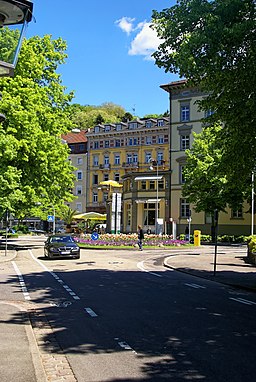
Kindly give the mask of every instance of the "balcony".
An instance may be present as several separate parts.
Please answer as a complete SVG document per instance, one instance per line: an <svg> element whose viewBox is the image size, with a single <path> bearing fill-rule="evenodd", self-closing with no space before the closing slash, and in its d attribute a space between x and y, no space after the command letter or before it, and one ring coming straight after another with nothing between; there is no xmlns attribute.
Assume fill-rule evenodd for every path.
<svg viewBox="0 0 256 382"><path fill-rule="evenodd" d="M100 164L99 167L101 170L110 170L111 169L111 165L109 164Z"/></svg>
<svg viewBox="0 0 256 382"><path fill-rule="evenodd" d="M129 169L134 168L134 169L139 167L139 162L135 163L129 163L123 162L122 165L122 167L127 168Z"/></svg>

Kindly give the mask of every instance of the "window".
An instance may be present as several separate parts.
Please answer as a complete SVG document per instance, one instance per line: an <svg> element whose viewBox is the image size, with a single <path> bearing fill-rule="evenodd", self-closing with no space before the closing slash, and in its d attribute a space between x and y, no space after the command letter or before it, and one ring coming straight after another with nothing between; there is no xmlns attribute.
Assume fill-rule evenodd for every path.
<svg viewBox="0 0 256 382"><path fill-rule="evenodd" d="M83 163L83 158L79 157L77 159L77 164L80 165Z"/></svg>
<svg viewBox="0 0 256 382"><path fill-rule="evenodd" d="M180 150L184 151L185 150L190 148L190 136L188 135L181 135L180 138Z"/></svg>
<svg viewBox="0 0 256 382"><path fill-rule="evenodd" d="M79 144L79 151L85 151L85 144Z"/></svg>
<svg viewBox="0 0 256 382"><path fill-rule="evenodd" d="M76 211L78 212L82 212L82 204L80 203L76 203Z"/></svg>
<svg viewBox="0 0 256 382"><path fill-rule="evenodd" d="M157 162L159 165L163 163L163 160L164 156L163 152L158 152L157 155Z"/></svg>
<svg viewBox="0 0 256 382"><path fill-rule="evenodd" d="M156 189L155 185L155 181L154 180L150 180L149 185L149 189L151 190L155 190Z"/></svg>
<svg viewBox="0 0 256 382"><path fill-rule="evenodd" d="M116 139L115 142L115 147L121 147L121 140L120 139Z"/></svg>
<svg viewBox="0 0 256 382"><path fill-rule="evenodd" d="M77 186L76 189L76 194L77 196L81 196L82 194L82 186Z"/></svg>
<svg viewBox="0 0 256 382"><path fill-rule="evenodd" d="M132 163L132 154L127 154L127 163L130 164Z"/></svg>
<svg viewBox="0 0 256 382"><path fill-rule="evenodd" d="M98 149L99 147L99 142L98 141L94 141L93 143L93 147L94 149Z"/></svg>
<svg viewBox="0 0 256 382"><path fill-rule="evenodd" d="M133 138L129 138L129 142L128 145L131 146L133 145Z"/></svg>
<svg viewBox="0 0 256 382"><path fill-rule="evenodd" d="M122 125L121 124L117 124L116 127L116 131L118 131L122 130Z"/></svg>
<svg viewBox="0 0 256 382"><path fill-rule="evenodd" d="M146 145L151 145L152 143L152 137L151 136L147 136L146 139Z"/></svg>
<svg viewBox="0 0 256 382"><path fill-rule="evenodd" d="M108 173L104 173L104 176L103 174L104 181L108 181L109 179L109 174Z"/></svg>
<svg viewBox="0 0 256 382"><path fill-rule="evenodd" d="M163 144L164 142L164 136L162 135L160 136L158 136L158 144Z"/></svg>
<svg viewBox="0 0 256 382"><path fill-rule="evenodd" d="M75 151L75 145L69 145L69 147L71 151L71 153L74 153Z"/></svg>
<svg viewBox="0 0 256 382"><path fill-rule="evenodd" d="M119 173L115 173L114 176L114 180L117 182L121 181L120 180L120 174Z"/></svg>
<svg viewBox="0 0 256 382"><path fill-rule="evenodd" d="M93 192L93 203L97 203L98 201L98 193L97 192Z"/></svg>
<svg viewBox="0 0 256 382"><path fill-rule="evenodd" d="M189 217L189 213L190 207L189 209L189 204L186 199L180 199L180 216L181 218L185 218Z"/></svg>
<svg viewBox="0 0 256 382"><path fill-rule="evenodd" d="M82 180L83 176L81 175L83 175L81 171L78 171L77 174L77 180Z"/></svg>
<svg viewBox="0 0 256 382"><path fill-rule="evenodd" d="M131 204L127 204L127 225L131 225Z"/></svg>
<svg viewBox="0 0 256 382"><path fill-rule="evenodd" d="M232 210L231 214L232 218L236 219L243 218L243 211L241 206L240 208L236 210Z"/></svg>
<svg viewBox="0 0 256 382"><path fill-rule="evenodd" d="M98 166L99 164L99 159L98 155L94 155L93 158L93 166Z"/></svg>
<svg viewBox="0 0 256 382"><path fill-rule="evenodd" d="M190 105L188 104L184 105L181 105L181 116L180 114L181 120L182 122L186 122L190 120Z"/></svg>
<svg viewBox="0 0 256 382"><path fill-rule="evenodd" d="M144 203L144 226L150 226L148 225L155 226L156 218L156 204L154 203ZM158 215L159 217L159 214Z"/></svg>
<svg viewBox="0 0 256 382"><path fill-rule="evenodd" d="M110 125L105 125L105 132L107 132L111 130Z"/></svg>
<svg viewBox="0 0 256 382"><path fill-rule="evenodd" d="M95 126L94 128L94 132L97 133L99 133L99 126Z"/></svg>
<svg viewBox="0 0 256 382"><path fill-rule="evenodd" d="M133 140L133 144L135 147L138 143L138 140L139 139L135 138Z"/></svg>
<svg viewBox="0 0 256 382"><path fill-rule="evenodd" d="M146 125L145 123L146 127L147 128L151 128L152 126L152 121L148 120L150 121L146 121Z"/></svg>
<svg viewBox="0 0 256 382"><path fill-rule="evenodd" d="M205 223L208 224L212 224L212 215L210 213L206 212L205 215Z"/></svg>
<svg viewBox="0 0 256 382"><path fill-rule="evenodd" d="M116 166L117 165L120 165L120 154L115 154L115 156L114 161L116 162L114 162Z"/></svg>
<svg viewBox="0 0 256 382"><path fill-rule="evenodd" d="M109 140L106 140L104 143L105 148L109 148L110 147L110 143Z"/></svg>
<svg viewBox="0 0 256 382"><path fill-rule="evenodd" d="M137 127L137 122L131 122L128 124L128 128L131 129L136 129Z"/></svg>
<svg viewBox="0 0 256 382"><path fill-rule="evenodd" d="M157 121L157 126L160 127L164 126L164 121L165 120L161 119Z"/></svg>
<svg viewBox="0 0 256 382"><path fill-rule="evenodd" d="M95 174L93 176L93 185L97 185L98 183L98 176L99 175Z"/></svg>
<svg viewBox="0 0 256 382"><path fill-rule="evenodd" d="M206 111L205 112L205 118L209 117L214 114L214 111L210 109Z"/></svg>
<svg viewBox="0 0 256 382"><path fill-rule="evenodd" d="M133 155L133 163L137 164L138 162L138 155L139 154L135 153Z"/></svg>
<svg viewBox="0 0 256 382"><path fill-rule="evenodd" d="M152 155L151 153L147 152L145 155L145 163L149 163L150 159L151 159Z"/></svg>
<svg viewBox="0 0 256 382"><path fill-rule="evenodd" d="M184 184L185 183L184 172L185 165L180 165L179 170L179 182L180 184Z"/></svg>
<svg viewBox="0 0 256 382"><path fill-rule="evenodd" d="M159 180L158 181L158 189L160 190L164 190L164 181L165 180L161 179Z"/></svg>
<svg viewBox="0 0 256 382"><path fill-rule="evenodd" d="M104 157L104 163L105 167L109 165L109 157L110 156L106 155Z"/></svg>
<svg viewBox="0 0 256 382"><path fill-rule="evenodd" d="M141 188L142 190L146 190L146 182L147 181L143 180L141 182Z"/></svg>

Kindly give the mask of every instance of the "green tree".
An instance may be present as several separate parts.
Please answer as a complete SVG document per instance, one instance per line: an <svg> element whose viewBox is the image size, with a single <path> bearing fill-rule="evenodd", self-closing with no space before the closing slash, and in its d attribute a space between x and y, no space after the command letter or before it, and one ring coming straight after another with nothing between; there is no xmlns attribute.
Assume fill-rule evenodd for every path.
<svg viewBox="0 0 256 382"><path fill-rule="evenodd" d="M215 211L225 211L227 204L227 190L226 186L227 180L224 174L222 174L221 161L222 157L221 144L219 138L222 128L216 124L213 129L205 128L198 134L194 133L194 141L191 149L186 151L187 160L183 175L184 175L185 181L182 190L182 194L193 207L196 212L206 212L212 217L211 225L212 239L214 242L215 230L215 220L214 222Z"/></svg>
<svg viewBox="0 0 256 382"><path fill-rule="evenodd" d="M77 211L75 210L73 210L69 207L65 208L63 208L60 214L60 215L62 219L68 227L69 228L70 228L73 221L75 220L74 217L77 213Z"/></svg>
<svg viewBox="0 0 256 382"><path fill-rule="evenodd" d="M66 56L66 44L62 39L52 40L50 36L41 37L36 36L24 42L20 54L14 78L0 78L0 90L3 96L0 106L1 113L5 113L6 119L0 128L0 212L8 209L15 212L17 217L21 217L34 208L35 204L40 202L42 206L51 204L62 205L64 201L73 200L70 190L73 186L73 168L68 160L69 150L67 145L62 142L61 135L71 129L72 125L69 118L67 107L74 94L66 94L59 75L56 71L59 65L64 63Z"/></svg>
<svg viewBox="0 0 256 382"><path fill-rule="evenodd" d="M121 120L122 122L127 123L125 122L130 121L134 119L134 118L132 114L128 112L126 112L123 116Z"/></svg>
<svg viewBox="0 0 256 382"><path fill-rule="evenodd" d="M85 130L89 128L93 128L96 124L105 123L115 123L121 121L125 114L125 110L121 106L111 103L103 103L102 105L98 106L89 105L83 106L75 104L76 105L70 105L69 109L72 121L74 125L82 130Z"/></svg>
<svg viewBox="0 0 256 382"><path fill-rule="evenodd" d="M256 79L256 71L252 69L255 65L256 59L256 35L255 31L256 13L254 0L179 0L176 5L160 12L153 11L153 26L162 40L157 50L153 55L158 66L164 68L166 72L178 73L180 77L187 78L188 83L198 87L210 95L199 105L205 110L215 110L212 121L223 121L225 128L225 134L223 134L223 152L222 161L226 168L226 174L230 182L237 182L239 188L247 187L249 177L256 162L256 135L251 131L255 127Z"/></svg>

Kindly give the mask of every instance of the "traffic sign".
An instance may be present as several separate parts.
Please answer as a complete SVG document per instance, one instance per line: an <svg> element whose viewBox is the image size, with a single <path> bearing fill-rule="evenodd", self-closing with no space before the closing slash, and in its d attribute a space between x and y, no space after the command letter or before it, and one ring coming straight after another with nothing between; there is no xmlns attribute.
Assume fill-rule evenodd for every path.
<svg viewBox="0 0 256 382"><path fill-rule="evenodd" d="M47 221L50 222L54 222L55 218L54 220L54 215L48 215L47 217Z"/></svg>
<svg viewBox="0 0 256 382"><path fill-rule="evenodd" d="M98 240L99 236L100 235L96 232L93 232L91 235L91 239L94 240Z"/></svg>

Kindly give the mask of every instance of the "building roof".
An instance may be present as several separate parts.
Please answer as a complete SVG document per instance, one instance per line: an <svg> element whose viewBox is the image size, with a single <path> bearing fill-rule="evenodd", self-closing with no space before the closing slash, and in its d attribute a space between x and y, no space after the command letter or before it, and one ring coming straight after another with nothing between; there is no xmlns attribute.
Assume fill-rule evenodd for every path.
<svg viewBox="0 0 256 382"><path fill-rule="evenodd" d="M67 134L63 135L62 136L63 139L69 144L82 143L86 143L87 141L87 139L86 134L87 130L81 130L78 132L72 132L72 131Z"/></svg>
<svg viewBox="0 0 256 382"><path fill-rule="evenodd" d="M167 84L160 85L160 89L161 88L166 91L169 92L169 89L172 88L178 88L183 87L187 84L187 80L185 79L182 80L174 81Z"/></svg>

